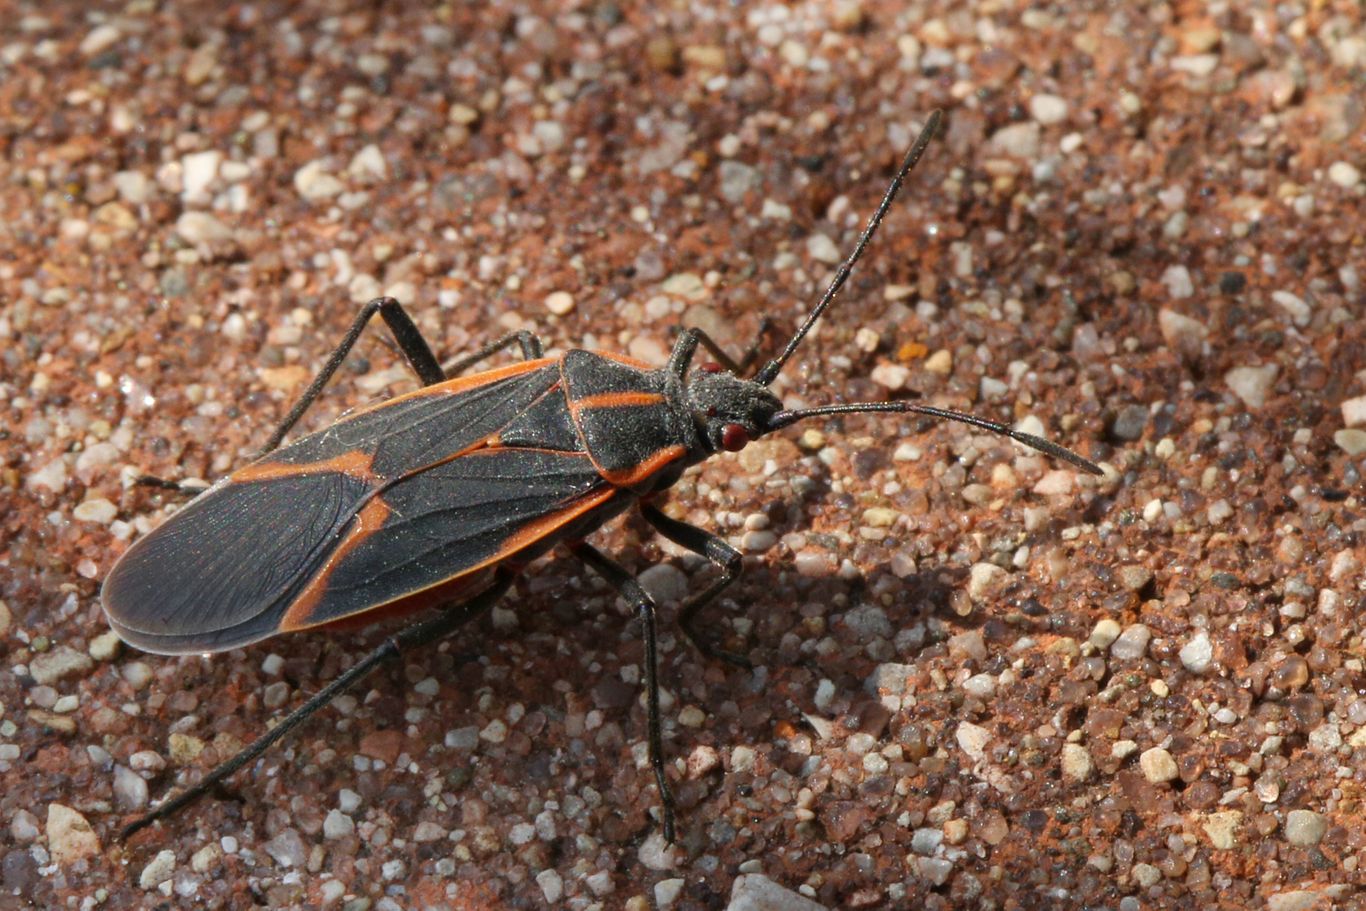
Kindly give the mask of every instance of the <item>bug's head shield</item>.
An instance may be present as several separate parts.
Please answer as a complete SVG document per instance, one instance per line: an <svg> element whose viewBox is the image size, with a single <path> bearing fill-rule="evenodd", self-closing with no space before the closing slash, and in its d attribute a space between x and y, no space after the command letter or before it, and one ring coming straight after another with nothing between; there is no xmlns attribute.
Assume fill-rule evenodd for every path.
<svg viewBox="0 0 1366 911"><path fill-rule="evenodd" d="M713 451L738 451L748 443L773 429L773 416L783 410L782 402L764 386L718 369L697 369L689 375L687 389L688 401L701 435Z"/></svg>

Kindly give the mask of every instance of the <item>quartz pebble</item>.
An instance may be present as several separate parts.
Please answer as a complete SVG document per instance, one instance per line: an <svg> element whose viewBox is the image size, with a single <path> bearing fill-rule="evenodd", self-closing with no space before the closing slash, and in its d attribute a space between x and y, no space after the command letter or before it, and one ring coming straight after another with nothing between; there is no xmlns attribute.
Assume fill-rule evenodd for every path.
<svg viewBox="0 0 1366 911"><path fill-rule="evenodd" d="M1140 755L1139 760L1140 767L1145 778L1150 782L1159 783L1170 781L1178 777L1178 768L1175 760L1167 749L1156 747L1145 751Z"/></svg>
<svg viewBox="0 0 1366 911"><path fill-rule="evenodd" d="M726 911L826 911L823 906L788 889L760 874L742 874L734 879L729 902L726 906Z"/></svg>
<svg viewBox="0 0 1366 911"><path fill-rule="evenodd" d="M1295 845L1310 846L1318 844L1326 833L1328 826L1328 819L1321 814L1307 809L1296 809L1289 812L1286 816L1284 831L1286 840Z"/></svg>
<svg viewBox="0 0 1366 911"><path fill-rule="evenodd" d="M1196 674L1203 674L1208 670L1212 662L1213 650L1211 642L1207 633L1201 629L1180 650L1179 656L1182 663L1189 672Z"/></svg>
<svg viewBox="0 0 1366 911"><path fill-rule="evenodd" d="M100 842L88 820L80 812L61 804L53 803L48 805L45 832L48 850L58 864L67 865L98 854L101 850Z"/></svg>

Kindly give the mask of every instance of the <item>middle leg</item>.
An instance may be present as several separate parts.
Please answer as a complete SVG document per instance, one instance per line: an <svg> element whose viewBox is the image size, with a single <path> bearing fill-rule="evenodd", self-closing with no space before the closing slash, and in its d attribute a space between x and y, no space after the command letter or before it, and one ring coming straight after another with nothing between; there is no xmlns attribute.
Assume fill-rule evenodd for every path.
<svg viewBox="0 0 1366 911"><path fill-rule="evenodd" d="M662 807L662 827L666 841L671 844L675 841L675 811L674 800L666 778L663 754L659 699L657 643L656 638L656 607L654 601L634 577L623 567L590 545L580 541L568 545L572 552L611 584L639 615L642 621L644 645L644 671L646 691L649 759L654 773Z"/></svg>
<svg viewBox="0 0 1366 911"><path fill-rule="evenodd" d="M720 537L696 526L671 518L649 502L642 502L639 507L645 520L667 539L705 558L719 569L720 575L707 589L687 600L681 608L679 623L685 635L694 646L706 656L724 661L748 670L753 666L744 656L718 648L697 630L696 623L699 612L714 600L740 576L743 566L741 553Z"/></svg>

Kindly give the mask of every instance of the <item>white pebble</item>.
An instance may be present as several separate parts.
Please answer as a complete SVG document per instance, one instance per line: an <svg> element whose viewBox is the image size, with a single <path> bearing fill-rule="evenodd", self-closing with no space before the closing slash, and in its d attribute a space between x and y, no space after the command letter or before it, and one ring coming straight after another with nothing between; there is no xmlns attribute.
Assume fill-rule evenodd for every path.
<svg viewBox="0 0 1366 911"><path fill-rule="evenodd" d="M79 521L91 522L99 524L109 524L117 515L117 507L107 499L101 498L96 498L87 500L76 506L72 513L73 517Z"/></svg>
<svg viewBox="0 0 1366 911"><path fill-rule="evenodd" d="M1279 369L1274 363L1260 366L1246 366L1233 368L1225 374L1224 379L1230 390L1249 408L1255 410L1263 406L1276 378Z"/></svg>
<svg viewBox="0 0 1366 911"><path fill-rule="evenodd" d="M1073 471L1062 469L1056 469L1047 472L1033 487L1033 491L1038 494L1047 496L1068 494L1072 492L1075 481Z"/></svg>
<svg viewBox="0 0 1366 911"><path fill-rule="evenodd" d="M1179 771L1175 760L1169 751L1158 746L1141 753L1139 759L1140 768L1148 782L1159 783L1173 780L1178 777Z"/></svg>
<svg viewBox="0 0 1366 911"><path fill-rule="evenodd" d="M548 295L543 302L549 312L557 316L565 316L574 310L576 303L572 295L565 291L555 291Z"/></svg>
<svg viewBox="0 0 1366 911"><path fill-rule="evenodd" d="M985 728L969 722L959 722L956 731L956 739L960 748L974 761L982 761L985 757L985 746L991 739L991 733Z"/></svg>
<svg viewBox="0 0 1366 911"><path fill-rule="evenodd" d="M1308 303L1300 297L1287 291L1279 290L1271 292L1271 297L1274 302L1287 312L1295 326L1303 328L1310 322L1312 312Z"/></svg>
<svg viewBox="0 0 1366 911"><path fill-rule="evenodd" d="M176 865L175 853L170 850L162 850L144 867L139 876L139 886L145 890L151 890L172 878Z"/></svg>
<svg viewBox="0 0 1366 911"><path fill-rule="evenodd" d="M305 200L312 202L324 200L340 195L345 188L341 181L326 170L326 162L319 158L304 165L294 174L293 183L296 190Z"/></svg>
<svg viewBox="0 0 1366 911"><path fill-rule="evenodd" d="M1111 647L1111 657L1122 660L1129 660L1141 658L1146 652L1147 647L1151 639L1151 631L1145 624L1137 623L1129 626L1120 634Z"/></svg>
<svg viewBox="0 0 1366 911"><path fill-rule="evenodd" d="M1327 174L1330 181L1339 186L1348 189L1355 187L1361 180L1361 174L1358 168L1345 161L1338 161L1329 166Z"/></svg>
<svg viewBox="0 0 1366 911"><path fill-rule="evenodd" d="M839 249L829 237L823 234L817 233L809 236L807 240L807 252L810 257L819 262L833 265L841 262L843 257Z"/></svg>
<svg viewBox="0 0 1366 911"><path fill-rule="evenodd" d="M989 563L977 563L972 566L967 590L970 598L975 602L981 602L990 590L1004 578L1007 574L1003 568Z"/></svg>
<svg viewBox="0 0 1366 911"><path fill-rule="evenodd" d="M323 821L323 832L325 839L333 840L343 838L352 834L355 829L355 824L351 817L337 809L331 809Z"/></svg>
<svg viewBox="0 0 1366 911"><path fill-rule="evenodd" d="M1360 396L1344 400L1340 406L1344 424L1349 427L1366 424L1366 396Z"/></svg>
<svg viewBox="0 0 1366 911"><path fill-rule="evenodd" d="M1197 674L1201 674L1208 670L1212 662L1212 645L1207 632L1201 630L1196 633L1194 637L1183 646L1179 653L1179 658L1188 671Z"/></svg>
<svg viewBox="0 0 1366 911"><path fill-rule="evenodd" d="M1059 96L1046 93L1041 93L1036 95L1030 100L1029 105L1031 115L1039 124L1050 125L1061 122L1067 118L1068 106L1066 100Z"/></svg>

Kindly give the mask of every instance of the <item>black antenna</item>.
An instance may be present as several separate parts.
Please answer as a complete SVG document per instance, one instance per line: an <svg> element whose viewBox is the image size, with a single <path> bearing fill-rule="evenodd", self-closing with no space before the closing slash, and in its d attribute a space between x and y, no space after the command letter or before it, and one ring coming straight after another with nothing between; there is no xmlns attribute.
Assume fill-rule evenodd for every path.
<svg viewBox="0 0 1366 911"><path fill-rule="evenodd" d="M936 108L930 115L923 129L905 157L898 172L886 191L880 204L868 223L853 250L840 267L827 290L780 354L765 364L754 376L754 381L765 386L770 385L815 323L831 303L846 281L880 224L907 175L922 156L937 130L942 119L942 111Z"/></svg>
<svg viewBox="0 0 1366 911"><path fill-rule="evenodd" d="M1043 438L1017 430L1006 425L965 413L907 402L881 402L832 405L808 409L779 411L771 417L767 430L772 430L787 426L801 419L823 415L880 412L885 413L910 413L963 423L1006 436L1040 452L1066 462L1091 474L1100 476L1105 473L1099 466L1064 447Z"/></svg>

